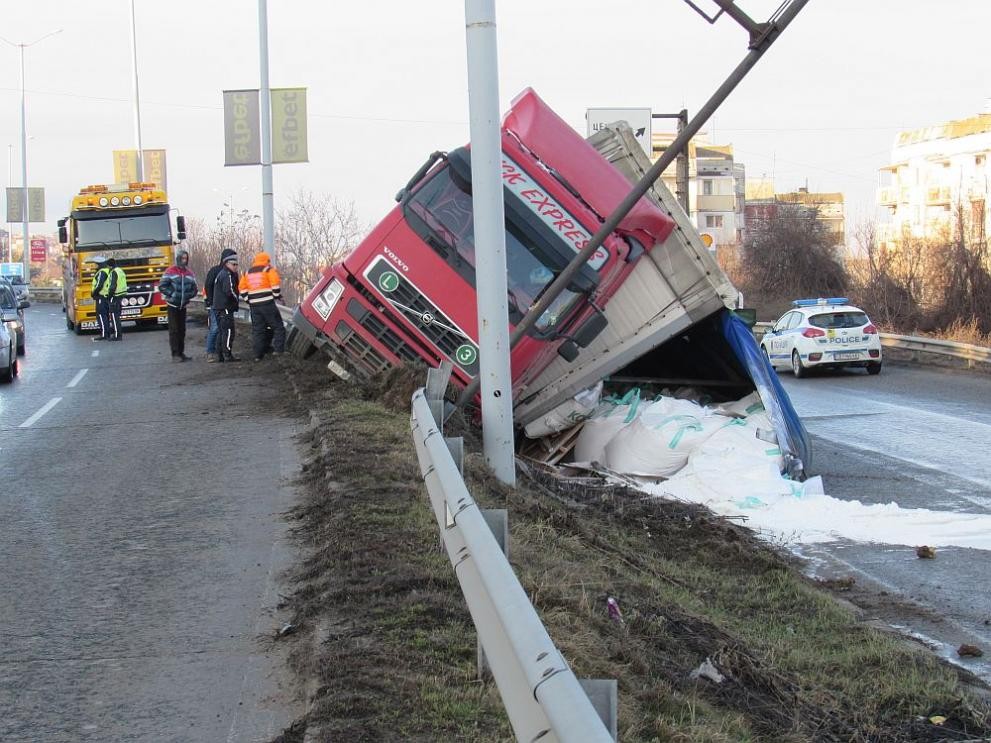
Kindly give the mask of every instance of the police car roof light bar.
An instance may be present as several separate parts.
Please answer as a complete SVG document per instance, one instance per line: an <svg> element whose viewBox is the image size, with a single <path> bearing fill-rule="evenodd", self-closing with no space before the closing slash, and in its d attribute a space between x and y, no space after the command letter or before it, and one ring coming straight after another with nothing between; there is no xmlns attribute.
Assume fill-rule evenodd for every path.
<svg viewBox="0 0 991 743"><path fill-rule="evenodd" d="M842 297L831 297L829 298L819 298L799 299L792 302L793 306L798 307L804 307L822 305L831 305L835 306L840 305L844 305L848 303L848 298Z"/></svg>

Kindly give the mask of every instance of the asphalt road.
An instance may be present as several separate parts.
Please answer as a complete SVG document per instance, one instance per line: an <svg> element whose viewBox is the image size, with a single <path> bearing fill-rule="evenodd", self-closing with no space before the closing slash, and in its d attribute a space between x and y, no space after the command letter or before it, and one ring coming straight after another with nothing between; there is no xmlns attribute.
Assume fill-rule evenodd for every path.
<svg viewBox="0 0 991 743"><path fill-rule="evenodd" d="M284 663L267 640L283 622L276 610L280 572L291 560L282 513L292 504L290 480L297 467L293 438L298 422L281 408L276 393L284 379L276 362L206 365L201 349L202 328L190 328L192 363L170 364L166 331L127 332L122 343L96 343L68 332L58 306L37 304L27 311L28 347L20 378L0 391L0 741L250 741L271 739L297 714L283 688Z"/></svg>
<svg viewBox="0 0 991 743"><path fill-rule="evenodd" d="M897 502L902 508L922 508L952 512L991 513L991 375L889 364L874 378L861 371L847 371L797 380L785 371L780 377L813 438L813 473L823 475L826 494L867 504ZM874 590L879 599L869 610L881 621L897 625L932 646L935 651L991 682L991 551L943 546L933 560L918 560L914 545L869 544L840 541L801 548L819 574L831 577L849 575ZM985 652L981 659L960 659L955 651L962 643L975 644ZM891 599L904 600L899 607Z"/></svg>

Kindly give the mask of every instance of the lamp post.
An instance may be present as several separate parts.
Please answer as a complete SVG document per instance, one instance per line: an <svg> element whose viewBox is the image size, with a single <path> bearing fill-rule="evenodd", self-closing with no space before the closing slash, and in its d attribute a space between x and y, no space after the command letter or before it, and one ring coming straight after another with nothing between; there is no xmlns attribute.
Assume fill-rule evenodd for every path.
<svg viewBox="0 0 991 743"><path fill-rule="evenodd" d="M21 115L22 174L22 211L23 245L22 251L24 278L25 282L30 282L29 221L27 167L26 103L24 50L56 34L61 33L62 29L57 29L29 43L15 43L1 36L0 39L9 45L19 48L20 52Z"/></svg>

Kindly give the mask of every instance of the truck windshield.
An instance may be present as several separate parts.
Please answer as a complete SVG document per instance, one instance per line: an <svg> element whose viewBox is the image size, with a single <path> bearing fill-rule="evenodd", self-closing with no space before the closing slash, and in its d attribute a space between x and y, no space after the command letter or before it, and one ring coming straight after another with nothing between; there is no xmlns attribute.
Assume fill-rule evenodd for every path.
<svg viewBox="0 0 991 743"><path fill-rule="evenodd" d="M170 220L167 213L142 215L112 217L104 216L89 219L81 218L75 220L76 238L75 248L81 251L105 249L109 247L124 246L136 243L143 244L162 244L171 242Z"/></svg>
<svg viewBox="0 0 991 743"><path fill-rule="evenodd" d="M472 199L451 177L450 168L443 168L411 196L406 205L410 225L472 285L476 286ZM518 322L555 276L555 272L538 257L539 253L507 216L506 235L507 278L510 321ZM535 327L541 332L553 330L563 319L577 298L575 293L565 289L538 320Z"/></svg>

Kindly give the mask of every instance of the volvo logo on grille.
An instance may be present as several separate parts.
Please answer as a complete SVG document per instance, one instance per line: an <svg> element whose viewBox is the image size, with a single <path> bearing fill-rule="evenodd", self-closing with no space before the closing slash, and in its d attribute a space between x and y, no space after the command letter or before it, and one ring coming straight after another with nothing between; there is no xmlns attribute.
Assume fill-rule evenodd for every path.
<svg viewBox="0 0 991 743"><path fill-rule="evenodd" d="M434 320L434 316L429 312L422 312L420 320L423 325L430 325Z"/></svg>

